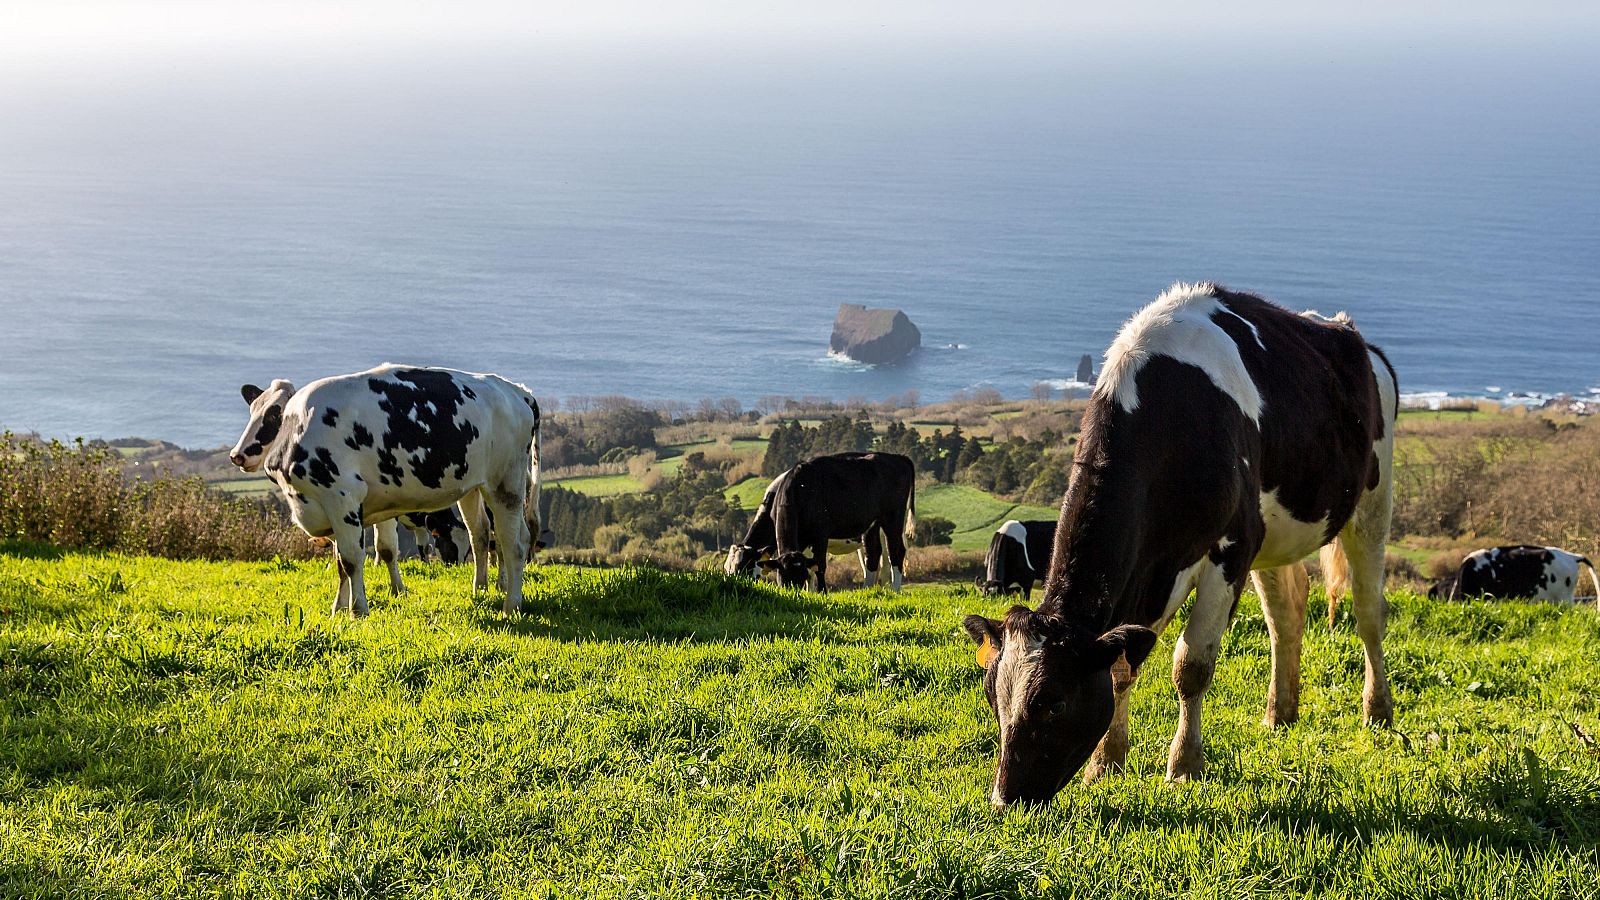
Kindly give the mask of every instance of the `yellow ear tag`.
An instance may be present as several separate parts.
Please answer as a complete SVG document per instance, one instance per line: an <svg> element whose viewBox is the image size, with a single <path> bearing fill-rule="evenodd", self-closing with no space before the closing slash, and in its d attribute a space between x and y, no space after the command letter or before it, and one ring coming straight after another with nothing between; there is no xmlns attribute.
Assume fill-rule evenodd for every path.
<svg viewBox="0 0 1600 900"><path fill-rule="evenodd" d="M996 654L995 648L990 638L986 635L976 653L976 659L981 668L988 668L991 661Z"/></svg>

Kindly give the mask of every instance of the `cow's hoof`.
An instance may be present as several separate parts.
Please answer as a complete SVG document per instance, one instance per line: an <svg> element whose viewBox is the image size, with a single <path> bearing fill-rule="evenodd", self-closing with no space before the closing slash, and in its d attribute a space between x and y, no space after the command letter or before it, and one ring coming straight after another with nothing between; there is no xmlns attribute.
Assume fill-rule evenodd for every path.
<svg viewBox="0 0 1600 900"><path fill-rule="evenodd" d="M1121 761L1101 760L1097 758L1091 760L1085 768L1082 777L1082 783L1089 786L1104 777L1121 773L1125 767Z"/></svg>
<svg viewBox="0 0 1600 900"><path fill-rule="evenodd" d="M1263 726L1269 729L1275 729L1292 725L1298 720L1298 711L1290 711L1280 712L1269 708L1262 721Z"/></svg>
<svg viewBox="0 0 1600 900"><path fill-rule="evenodd" d="M1174 747L1170 755L1166 778L1168 783L1181 784L1197 778L1202 774L1204 767L1203 757L1198 746Z"/></svg>

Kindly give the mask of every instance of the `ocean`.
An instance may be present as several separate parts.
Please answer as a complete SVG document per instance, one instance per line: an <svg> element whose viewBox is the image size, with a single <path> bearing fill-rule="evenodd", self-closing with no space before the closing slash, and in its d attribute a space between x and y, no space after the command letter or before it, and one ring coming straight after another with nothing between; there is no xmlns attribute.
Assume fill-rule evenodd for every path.
<svg viewBox="0 0 1600 900"><path fill-rule="evenodd" d="M1070 380L1082 353L1099 356L1125 318L1175 280L1213 279L1300 308L1347 312L1395 361L1405 393L1600 395L1600 62L1581 41L1456 38L1231 47L1216 43L1049 47L515 48L354 57L225 57L0 70L0 429L95 437L150 436L200 448L232 443L245 419L239 384L288 377L297 383L393 361L504 373L551 401L612 393L653 400L789 395L876 400L914 390L927 402L981 387L1025 397L1036 382ZM830 324L840 302L902 308L922 330L924 349L902 366L870 368L828 358Z"/></svg>

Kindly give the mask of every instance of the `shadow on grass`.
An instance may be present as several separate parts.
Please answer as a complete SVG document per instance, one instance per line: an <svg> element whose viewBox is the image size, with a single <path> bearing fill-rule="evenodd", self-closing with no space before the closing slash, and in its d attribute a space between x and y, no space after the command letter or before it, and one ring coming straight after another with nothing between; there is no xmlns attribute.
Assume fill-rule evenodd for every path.
<svg viewBox="0 0 1600 900"><path fill-rule="evenodd" d="M0 555L31 560L58 560L64 558L66 551L52 545L37 542L20 540L0 541Z"/></svg>
<svg viewBox="0 0 1600 900"><path fill-rule="evenodd" d="M524 587L523 615L507 617L500 612L503 596L494 591L475 600L472 622L484 630L568 640L720 640L765 636L810 637L862 624L881 614L871 606L829 595L783 590L748 579L707 571L674 574L648 567L626 567L614 569L530 569Z"/></svg>

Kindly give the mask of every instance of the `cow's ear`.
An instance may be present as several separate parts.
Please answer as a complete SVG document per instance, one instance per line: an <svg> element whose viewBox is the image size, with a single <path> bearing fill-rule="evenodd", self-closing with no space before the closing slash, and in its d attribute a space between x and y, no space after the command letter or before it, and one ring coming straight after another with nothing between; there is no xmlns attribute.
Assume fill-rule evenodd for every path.
<svg viewBox="0 0 1600 900"><path fill-rule="evenodd" d="M253 384L246 384L241 387L241 394L244 400L248 404L253 404L256 399L264 393L263 389Z"/></svg>
<svg viewBox="0 0 1600 900"><path fill-rule="evenodd" d="M1119 656L1126 656L1129 667L1136 672L1154 647L1158 636L1153 630L1139 625L1123 625L1108 631L1095 641L1097 664L1109 668Z"/></svg>
<svg viewBox="0 0 1600 900"><path fill-rule="evenodd" d="M979 666L986 669L999 657L1003 641L1003 629L1000 621L977 615L967 615L963 621L965 629L974 642L979 645L976 656Z"/></svg>

